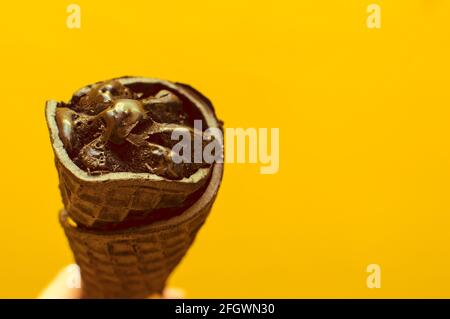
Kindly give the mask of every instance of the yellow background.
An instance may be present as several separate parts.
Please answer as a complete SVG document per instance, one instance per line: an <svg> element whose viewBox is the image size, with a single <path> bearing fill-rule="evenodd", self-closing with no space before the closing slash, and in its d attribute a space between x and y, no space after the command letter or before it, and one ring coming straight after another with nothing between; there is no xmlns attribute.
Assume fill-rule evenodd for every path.
<svg viewBox="0 0 450 319"><path fill-rule="evenodd" d="M2 2L0 23L1 109L0 134L2 138L1 154L0 297L34 297L59 269L73 260L65 238L57 222L57 213L61 206L51 148L44 119L44 102L48 99L68 100L75 89L92 82L122 75L142 75L190 83L212 99L219 115L229 127L280 127L280 172L275 175L260 175L258 164L227 164L222 188L212 214L187 257L171 278L171 285L185 288L189 297L450 297L450 144L449 76L450 72L450 0L347 1L237 1L80 1L82 18L80 31L66 28L68 1ZM369 30L366 26L366 8L372 2L382 6L382 30ZM367 289L366 284L366 266L372 263L381 265L381 289Z"/></svg>

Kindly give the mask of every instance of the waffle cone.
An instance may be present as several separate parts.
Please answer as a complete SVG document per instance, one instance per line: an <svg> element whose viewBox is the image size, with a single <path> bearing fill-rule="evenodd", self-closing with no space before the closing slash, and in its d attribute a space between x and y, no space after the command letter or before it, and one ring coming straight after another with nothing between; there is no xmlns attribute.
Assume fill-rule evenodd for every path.
<svg viewBox="0 0 450 319"><path fill-rule="evenodd" d="M55 117L57 102L48 100L46 107L46 116L59 177L59 185L65 209L60 212L60 221L81 272L83 294L84 298L144 298L155 293L161 293L170 274L186 253L211 210L221 182L223 171L223 163L215 163L210 167L200 169L188 178L174 181L149 173L114 172L96 176L90 175L75 165L66 151L60 137ZM192 88L183 84L145 78L120 78L122 84L134 86L151 85L168 88L193 104L204 118L207 127L221 128L222 124L216 117L212 106L208 99ZM79 90L78 95L89 88Z"/></svg>
<svg viewBox="0 0 450 319"><path fill-rule="evenodd" d="M193 242L197 233L207 218L215 199L222 175L222 165L217 165L214 170L208 186L202 196L191 206L181 214L168 220L159 221L149 225L114 231L108 231L94 230L75 226L68 221L69 216L64 209L60 214L60 222L63 227L76 261L80 268L84 298L145 298L152 294L161 293L171 272L179 263Z"/></svg>
<svg viewBox="0 0 450 319"><path fill-rule="evenodd" d="M130 218L144 219L153 212L159 209L178 207L186 207L192 198L199 191L204 188L211 174L212 168L202 168L188 178L180 180L169 180L153 174L122 172L93 176L77 167L69 157L59 136L59 132L55 118L56 108L58 104L56 101L48 101L46 107L46 117L55 156L55 164L58 171L60 190L65 209L71 218L78 223L88 227L99 227L99 225L118 224ZM193 103L203 116L208 127L221 127L221 123L217 120L212 106L209 100L187 85L160 80L145 78L122 78L118 80L127 85L162 85L174 91L179 95ZM84 88L75 93L79 94L88 88Z"/></svg>

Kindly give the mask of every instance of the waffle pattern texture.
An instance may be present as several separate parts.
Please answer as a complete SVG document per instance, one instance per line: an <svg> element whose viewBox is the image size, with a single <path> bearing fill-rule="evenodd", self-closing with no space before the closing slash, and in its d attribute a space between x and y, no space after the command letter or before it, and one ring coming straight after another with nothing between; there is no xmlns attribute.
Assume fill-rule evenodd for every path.
<svg viewBox="0 0 450 319"><path fill-rule="evenodd" d="M190 218L166 226L161 222L139 228L122 231L100 233L88 231L71 226L67 221L67 211L60 211L60 221L63 227L76 261L80 268L82 281L83 298L144 298L156 293L162 293L168 276L181 260L194 240L198 231L206 220L214 200Z"/></svg>
<svg viewBox="0 0 450 319"><path fill-rule="evenodd" d="M88 181L78 178L56 157L55 164L58 171L59 181L59 186L64 206L73 220L86 226L93 226L97 223L119 223L128 217L134 215L138 215L145 218L145 216L155 209L181 206L190 193L203 185L199 183L189 192L185 192L181 190L160 189L156 187L153 181L141 179L119 180L113 180L100 182L96 181Z"/></svg>

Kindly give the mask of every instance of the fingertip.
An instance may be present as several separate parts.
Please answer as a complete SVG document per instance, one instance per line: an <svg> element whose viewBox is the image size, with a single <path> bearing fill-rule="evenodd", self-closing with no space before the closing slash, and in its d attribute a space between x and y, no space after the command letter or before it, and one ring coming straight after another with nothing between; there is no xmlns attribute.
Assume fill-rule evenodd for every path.
<svg viewBox="0 0 450 319"><path fill-rule="evenodd" d="M148 296L148 299L183 299L185 296L185 292L183 289L177 288L165 288L162 294L155 293Z"/></svg>
<svg viewBox="0 0 450 319"><path fill-rule="evenodd" d="M77 299L81 298L81 281L79 269L78 265L74 264L71 264L61 269L55 277L46 288L42 291L38 297L38 299Z"/></svg>
<svg viewBox="0 0 450 319"><path fill-rule="evenodd" d="M185 292L183 289L177 288L168 288L164 290L164 299L183 299L185 296Z"/></svg>

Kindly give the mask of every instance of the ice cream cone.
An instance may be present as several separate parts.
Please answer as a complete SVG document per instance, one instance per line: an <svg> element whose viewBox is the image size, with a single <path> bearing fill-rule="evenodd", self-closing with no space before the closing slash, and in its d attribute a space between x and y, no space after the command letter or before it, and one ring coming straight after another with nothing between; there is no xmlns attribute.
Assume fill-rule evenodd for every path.
<svg viewBox="0 0 450 319"><path fill-rule="evenodd" d="M93 176L82 170L71 160L59 136L58 126L55 120L57 101L48 101L46 108L46 116L49 129L59 177L61 193L65 209L60 212L60 222L63 227L76 261L81 271L83 294L84 298L144 298L152 294L161 293L168 277L186 253L209 214L219 188L223 172L223 163L213 163L211 167L200 169L188 178L181 180L170 180L156 175L143 173L119 172ZM221 123L216 117L210 101L187 85L145 78L123 78L119 80L125 85L136 86L152 84L169 88L195 105L209 127L221 127Z"/></svg>

